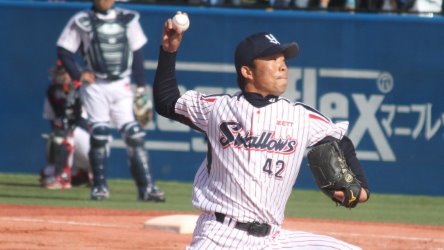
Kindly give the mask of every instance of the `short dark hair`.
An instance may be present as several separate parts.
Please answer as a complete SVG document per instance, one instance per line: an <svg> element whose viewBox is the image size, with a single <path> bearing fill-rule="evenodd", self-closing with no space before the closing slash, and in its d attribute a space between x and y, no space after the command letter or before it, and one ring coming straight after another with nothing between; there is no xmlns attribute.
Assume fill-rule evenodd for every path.
<svg viewBox="0 0 444 250"><path fill-rule="evenodd" d="M245 90L246 80L241 73L240 68L239 71L237 75L237 83L239 88L243 91ZM254 61L254 59L252 62L246 65L243 65L248 67L251 68L255 68Z"/></svg>

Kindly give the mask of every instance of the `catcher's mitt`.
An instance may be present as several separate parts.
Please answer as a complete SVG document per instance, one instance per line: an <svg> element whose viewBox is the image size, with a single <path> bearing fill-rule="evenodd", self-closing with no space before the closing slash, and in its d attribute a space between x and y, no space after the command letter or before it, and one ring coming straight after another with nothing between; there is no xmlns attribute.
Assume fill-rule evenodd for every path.
<svg viewBox="0 0 444 250"><path fill-rule="evenodd" d="M338 204L339 204L348 208L353 208L357 205L361 191L361 184L347 165L345 158L339 146L337 141L331 141L316 146L307 154L308 162L310 168L317 184L323 193L329 197ZM344 200L337 200L334 196L335 191L344 191Z"/></svg>
<svg viewBox="0 0 444 250"><path fill-rule="evenodd" d="M136 89L134 102L133 109L135 116L136 119L142 127L144 127L151 121L153 116L152 107L153 106L151 101L148 95L148 89L145 87L139 87Z"/></svg>

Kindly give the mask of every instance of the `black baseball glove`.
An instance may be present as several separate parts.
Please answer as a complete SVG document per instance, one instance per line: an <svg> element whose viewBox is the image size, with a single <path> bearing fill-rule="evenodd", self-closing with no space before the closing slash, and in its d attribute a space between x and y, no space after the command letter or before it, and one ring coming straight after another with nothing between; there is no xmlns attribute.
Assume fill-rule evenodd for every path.
<svg viewBox="0 0 444 250"><path fill-rule="evenodd" d="M318 186L324 194L331 198L336 203L348 208L353 208L358 204L361 191L361 184L347 164L343 153L338 144L338 141L334 140L314 146L307 154L308 162L311 171ZM334 196L335 191L344 191L344 200L337 200Z"/></svg>

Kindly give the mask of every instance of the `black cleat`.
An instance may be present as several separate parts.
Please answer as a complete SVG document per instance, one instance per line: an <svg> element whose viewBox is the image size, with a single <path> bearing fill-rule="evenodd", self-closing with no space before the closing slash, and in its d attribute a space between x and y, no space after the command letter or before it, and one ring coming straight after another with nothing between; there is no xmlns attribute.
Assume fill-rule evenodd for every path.
<svg viewBox="0 0 444 250"><path fill-rule="evenodd" d="M145 201L150 202L148 201L161 202L165 202L165 194L164 192L159 190L159 188L155 187L153 187L150 192L145 192L140 194L139 196L139 200L141 201Z"/></svg>
<svg viewBox="0 0 444 250"><path fill-rule="evenodd" d="M91 190L91 199L94 200L102 200L106 199L110 197L110 194L108 188L105 186L96 186L98 187L93 187Z"/></svg>

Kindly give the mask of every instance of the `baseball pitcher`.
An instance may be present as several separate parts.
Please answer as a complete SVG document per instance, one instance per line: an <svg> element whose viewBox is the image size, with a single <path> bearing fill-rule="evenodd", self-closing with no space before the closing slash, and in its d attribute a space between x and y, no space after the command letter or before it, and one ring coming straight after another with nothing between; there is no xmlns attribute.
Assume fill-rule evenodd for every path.
<svg viewBox="0 0 444 250"><path fill-rule="evenodd" d="M354 164L350 168L357 180L353 188L353 195L356 201L363 202L368 199L368 189L367 180L359 163L353 159L354 153L350 140L345 139L348 122L335 123L314 109L302 103L295 103L281 97L288 85L288 71L286 60L297 56L299 49L297 43L281 44L273 34L264 32L248 36L238 44L234 59L240 91L233 95L207 95L191 90L181 95L178 88L175 71L176 57L184 34L172 25L171 18L165 22L153 90L155 109L159 114L187 125L205 134L208 139L208 152L195 177L192 203L202 212L197 222L189 249L361 249L358 247L331 237L298 231L290 231L282 228L285 207L298 175L304 154L307 148L317 149L312 155L315 159L323 152L330 152L334 147L352 150L341 155L349 158L346 162ZM350 185L338 188L332 194L336 201L351 207L344 199L345 193L352 189ZM329 157L339 162L338 155L324 153ZM315 162L318 169L324 169L321 162Z"/></svg>

